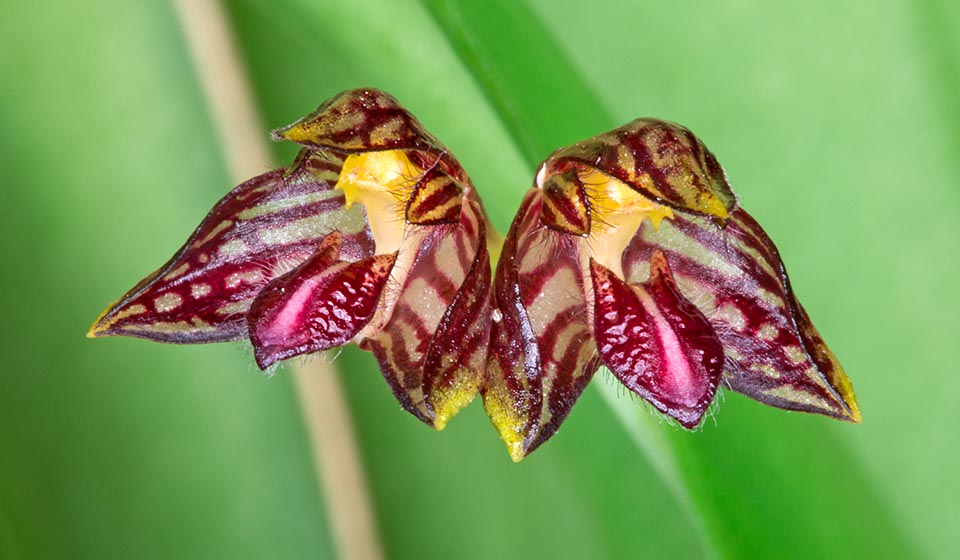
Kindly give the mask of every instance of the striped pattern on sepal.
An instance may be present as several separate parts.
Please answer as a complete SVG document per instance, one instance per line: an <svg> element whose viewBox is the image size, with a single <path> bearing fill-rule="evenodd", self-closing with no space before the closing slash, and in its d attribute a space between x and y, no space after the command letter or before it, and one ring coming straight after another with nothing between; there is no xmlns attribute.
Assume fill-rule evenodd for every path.
<svg viewBox="0 0 960 560"><path fill-rule="evenodd" d="M257 294L268 282L297 266L313 253L321 239L336 228L343 236L342 251L345 258L356 259L372 253L373 242L361 208L345 209L343 194L333 189L343 162L336 155L303 151L290 168L274 170L244 182L218 202L174 257L107 308L91 327L88 336L124 335L174 343L201 343L240 339L247 335L245 315Z"/></svg>
<svg viewBox="0 0 960 560"><path fill-rule="evenodd" d="M702 217L685 214L663 222L658 229L645 222L624 254L625 277L630 283L647 281L650 271L650 260L655 252L661 251L667 256L681 292L699 308L710 321L723 344L725 356L724 382L732 389L771 406L816 413L854 422L860 422L860 411L850 382L836 358L823 341L793 294L785 268L773 243L748 213L739 207L731 215L729 222L722 228Z"/></svg>
<svg viewBox="0 0 960 560"><path fill-rule="evenodd" d="M591 208L586 191L577 169L572 168L562 174L552 175L544 181L542 187L542 214L541 219L544 224L559 231L581 236L588 236L591 230Z"/></svg>
<svg viewBox="0 0 960 560"><path fill-rule="evenodd" d="M563 175L572 167L596 170L624 182L651 200L675 209L712 217L718 223L724 223L736 204L736 198L721 167L715 157L695 135L683 126L662 120L645 118L635 120L623 126L555 151L543 164L543 173L547 176Z"/></svg>
<svg viewBox="0 0 960 560"><path fill-rule="evenodd" d="M370 88L343 91L322 104L313 112L292 124L272 131L272 138L279 140L286 139L314 149L353 153L383 150L404 149L422 149L432 151L441 145L395 98L385 92Z"/></svg>
<svg viewBox="0 0 960 560"><path fill-rule="evenodd" d="M422 225L436 225L446 223L456 224L461 218L461 209L463 190L458 181L445 172L439 166L435 165L425 171L416 183L409 197L405 212L407 223Z"/></svg>
<svg viewBox="0 0 960 560"><path fill-rule="evenodd" d="M394 284L384 296L383 311L378 324L372 324L360 343L361 348L371 351L378 360L383 374L401 405L420 420L441 430L450 418L473 400L479 390L486 360L489 329L490 266L486 240L486 222L478 200L467 189L459 223L428 226L407 224L401 254L405 265L395 267Z"/></svg>
<svg viewBox="0 0 960 560"><path fill-rule="evenodd" d="M495 277L490 352L483 395L485 409L504 442L513 460L518 461L541 445L555 433L598 368L599 362L589 322L584 282L580 260L580 237L559 232L544 225L542 191L535 188L528 192L505 240Z"/></svg>

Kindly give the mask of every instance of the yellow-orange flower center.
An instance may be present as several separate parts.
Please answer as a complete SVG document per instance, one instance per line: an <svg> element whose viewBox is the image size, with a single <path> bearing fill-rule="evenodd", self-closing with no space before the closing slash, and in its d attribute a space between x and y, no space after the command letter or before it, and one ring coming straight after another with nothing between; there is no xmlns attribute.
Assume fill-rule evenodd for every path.
<svg viewBox="0 0 960 560"><path fill-rule="evenodd" d="M642 195L622 181L594 169L586 169L579 172L579 177L586 190L591 212L591 220L590 233L586 241L587 250L582 253L586 264L592 258L623 278L622 263L622 255L644 220L649 219L654 227L658 229L663 219L673 219L673 210L657 203Z"/></svg>
<svg viewBox="0 0 960 560"><path fill-rule="evenodd" d="M400 247L404 232L406 203L418 177L424 172L411 162L402 150L388 150L349 155L344 162L339 179L335 188L344 191L345 203L348 208L355 203L363 204L375 243L377 254L388 254L397 251Z"/></svg>

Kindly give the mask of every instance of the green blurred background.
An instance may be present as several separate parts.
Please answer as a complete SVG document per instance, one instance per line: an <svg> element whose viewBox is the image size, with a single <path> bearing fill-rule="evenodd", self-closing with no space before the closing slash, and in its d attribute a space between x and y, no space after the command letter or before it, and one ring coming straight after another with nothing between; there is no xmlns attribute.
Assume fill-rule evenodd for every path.
<svg viewBox="0 0 960 560"><path fill-rule="evenodd" d="M505 230L538 160L556 148L642 115L666 118L688 125L718 155L746 207L778 244L799 297L854 381L865 419L860 426L771 409L732 393L701 433L682 433L618 393L608 375L598 376L555 439L520 464L512 464L477 402L438 434L399 410L370 356L349 348L338 358L386 553L393 558L851 557L956 558L960 517L960 343L960 265L960 6L945 0L762 2L477 1L231 0L224 2L266 126L286 125L341 89L372 85L392 92L456 153L473 178L497 227ZM287 369L265 379L241 343L193 347L164 346L132 339L86 340L84 331L104 306L169 257L231 183L176 15L164 1L3 2L0 23L0 234L4 238L0 380L0 558L333 558L335 548L322 489L314 478L306 432ZM277 145L276 165L291 161L291 150Z"/></svg>

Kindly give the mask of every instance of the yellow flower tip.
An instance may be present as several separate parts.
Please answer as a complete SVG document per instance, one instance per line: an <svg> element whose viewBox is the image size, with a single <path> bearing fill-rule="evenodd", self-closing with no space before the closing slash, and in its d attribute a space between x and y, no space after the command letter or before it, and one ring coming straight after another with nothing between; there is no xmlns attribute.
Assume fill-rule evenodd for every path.
<svg viewBox="0 0 960 560"><path fill-rule="evenodd" d="M115 323L117 319L113 318L104 321L102 318L98 318L90 327L85 336L90 339L97 338L114 335L109 330L111 326Z"/></svg>
<svg viewBox="0 0 960 560"><path fill-rule="evenodd" d="M484 407L492 423L498 432L513 462L520 462L526 455L526 450L524 444L526 422L523 415L493 391L489 391L484 396Z"/></svg>
<svg viewBox="0 0 960 560"><path fill-rule="evenodd" d="M856 409L851 412L850 421L856 424L862 424L862 417L861 413L859 409Z"/></svg>
<svg viewBox="0 0 960 560"><path fill-rule="evenodd" d="M313 139L313 131L311 126L305 122L299 122L287 128L275 131L273 135L275 139L284 139L298 143L307 142Z"/></svg>
<svg viewBox="0 0 960 560"><path fill-rule="evenodd" d="M476 384L464 380L462 385L453 387L434 394L431 399L431 403L435 412L433 426L435 430L440 431L444 429L450 419L471 403L478 393L479 389Z"/></svg>
<svg viewBox="0 0 960 560"><path fill-rule="evenodd" d="M118 335L118 331L110 329L121 320L146 313L147 309L143 304L126 302L121 298L108 306L97 318L93 323L86 334L87 338L95 338Z"/></svg>
<svg viewBox="0 0 960 560"><path fill-rule="evenodd" d="M720 199L712 195L709 194L706 202L701 209L706 214L717 218L725 222L730 216L729 211Z"/></svg>
<svg viewBox="0 0 960 560"><path fill-rule="evenodd" d="M491 266L491 270L495 270L500 258L505 240L504 236L497 231L492 225L488 224L487 227L487 245Z"/></svg>
<svg viewBox="0 0 960 560"><path fill-rule="evenodd" d="M849 407L849 413L847 417L848 420L853 423L858 424L862 423L862 416L860 408L858 403L854 397L851 394L849 399L848 397L847 403Z"/></svg>
<svg viewBox="0 0 960 560"><path fill-rule="evenodd" d="M107 307L96 319L89 328L86 337L91 339L106 336L108 335L107 331L111 325L117 321L119 317L115 316L108 319L107 315L115 309L116 303L114 303Z"/></svg>
<svg viewBox="0 0 960 560"><path fill-rule="evenodd" d="M511 443L507 443L507 448L511 459L514 463L518 463L524 459L526 455L526 453L521 442L515 442Z"/></svg>
<svg viewBox="0 0 960 560"><path fill-rule="evenodd" d="M845 420L858 424L862 423L862 417L860 408L851 382L842 368L839 368L835 379L832 384L837 391L841 400L843 409L845 409Z"/></svg>
<svg viewBox="0 0 960 560"><path fill-rule="evenodd" d="M450 419L458 413L468 402L459 407L455 404L448 401L440 406L435 408L436 412L433 421L433 428L437 431L441 431L445 429Z"/></svg>

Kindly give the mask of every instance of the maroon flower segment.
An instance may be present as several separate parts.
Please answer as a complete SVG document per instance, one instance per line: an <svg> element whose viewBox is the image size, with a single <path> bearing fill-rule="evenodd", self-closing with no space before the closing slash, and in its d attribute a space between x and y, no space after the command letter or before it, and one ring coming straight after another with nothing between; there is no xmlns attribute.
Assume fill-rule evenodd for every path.
<svg viewBox="0 0 960 560"><path fill-rule="evenodd" d="M292 356L320 351L345 344L354 338L373 316L379 298L396 258L396 254L367 257L353 262L342 261L339 257L343 239L338 231L325 236L316 253L292 271L271 281L257 296L247 316L248 326L258 365L264 369L278 361Z"/></svg>
<svg viewBox="0 0 960 560"><path fill-rule="evenodd" d="M710 323L693 304L682 296L674 283L665 256L656 251L651 261L650 279L643 284L629 285L606 268L591 260L591 273L595 295L594 330L601 359L623 384L688 429L697 425L713 398L720 381L723 362L723 349Z"/></svg>
<svg viewBox="0 0 960 560"><path fill-rule="evenodd" d="M271 136L276 140L291 140L309 148L334 151L340 153L359 153L384 150L423 150L436 153L444 151L441 144L394 98L385 92L371 89L359 89L346 91L334 96L322 104L313 112L292 124L273 131Z"/></svg>
<svg viewBox="0 0 960 560"><path fill-rule="evenodd" d="M491 344L483 395L485 407L514 460L520 460L552 436L602 362L619 381L688 430L700 424L721 383L765 403L860 422L860 413L848 378L795 299L777 251L760 227L738 205L721 167L699 139L681 126L652 119L641 119L556 152L544 162L508 233L494 279Z"/></svg>
<svg viewBox="0 0 960 560"><path fill-rule="evenodd" d="M535 449L555 433L600 365L592 332L579 253L580 237L561 233L542 224L543 204L540 189L530 189L506 238L495 276L490 348L486 382L482 390L484 406L514 460L518 461Z"/></svg>
<svg viewBox="0 0 960 560"><path fill-rule="evenodd" d="M94 336L122 335L140 337L162 342L201 343L240 339L247 335L245 316L254 298L268 282L298 265L313 253L321 239L336 226L343 238L341 251L346 259L355 259L373 253L373 240L360 208L345 209L343 193L334 189L343 160L328 153L303 153L290 169L271 171L243 183L220 200L173 258L109 307L94 324L90 332Z"/></svg>
<svg viewBox="0 0 960 560"><path fill-rule="evenodd" d="M487 219L470 181L457 160L387 93L366 89L340 93L307 117L274 133L274 138L292 140L304 146L291 168L270 172L240 185L218 203L174 258L107 309L93 325L88 336L131 335L166 342L210 342L250 337L257 362L263 369L280 360L355 342L373 352L401 405L421 420L438 429L477 395L484 374L489 332L490 266L486 243Z"/></svg>
<svg viewBox="0 0 960 560"><path fill-rule="evenodd" d="M411 236L419 247L412 261L403 265L407 272L391 296L392 314L384 320L383 327L362 340L360 346L374 354L384 375L402 406L424 422L442 425L455 411L469 403L478 391L486 361L489 336L490 263L486 247L486 225L479 205L474 201L464 205L459 226L423 227L412 228Z"/></svg>
<svg viewBox="0 0 960 560"><path fill-rule="evenodd" d="M292 165L246 180L217 203L174 257L107 308L91 327L88 337L123 335L175 343L204 343L249 338L259 367L352 343L372 353L401 407L438 430L480 392L487 413L516 462L555 435L601 364L621 383L686 430L700 426L722 385L769 405L860 422L860 411L849 379L796 299L777 249L759 225L740 207L715 156L686 127L645 118L556 151L542 163L503 243L493 278L488 247L500 245L470 179L454 156L391 96L378 90L358 89L336 95L306 117L273 133L274 138L303 146Z"/></svg>
<svg viewBox="0 0 960 560"><path fill-rule="evenodd" d="M725 210L730 210L736 205L736 198L719 163L715 157L693 133L681 125L656 119L642 118L592 138L555 151L542 165L548 177L561 174L571 169L596 169L629 185L651 200L676 210L713 217L720 224L726 219Z"/></svg>
<svg viewBox="0 0 960 560"><path fill-rule="evenodd" d="M727 226L721 229L702 217L677 215L673 220L665 221L658 230L647 223L643 224L624 255L624 267L628 281L638 281L646 277L652 255L662 252L668 258L680 289L708 317L724 347L725 362L724 383L733 390L775 407L823 414L840 419L859 422L860 413L850 382L836 358L823 341L794 295L784 266L774 245L756 222L741 208L733 212Z"/></svg>

